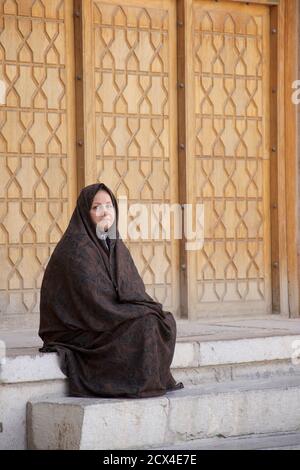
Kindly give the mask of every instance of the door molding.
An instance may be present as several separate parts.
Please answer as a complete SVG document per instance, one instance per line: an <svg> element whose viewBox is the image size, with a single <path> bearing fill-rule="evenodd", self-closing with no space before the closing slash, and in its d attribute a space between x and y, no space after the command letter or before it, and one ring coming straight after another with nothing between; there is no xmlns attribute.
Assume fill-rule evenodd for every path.
<svg viewBox="0 0 300 470"><path fill-rule="evenodd" d="M298 256L298 244L300 247L298 220L299 205L297 192L299 175L297 156L297 108L292 102L292 82L297 79L298 66L298 28L299 4L298 0L276 0L272 1L258 0L229 0L233 2L267 5L270 7L270 72L270 119L271 123L270 136L270 148L271 152L270 167L271 268L272 290L272 311L287 317L299 317L300 258ZM180 175L185 170L188 141L189 126L185 125L188 118L187 113L190 103L182 96L186 94L184 77L190 72L184 64L189 45L184 42L184 28L188 29L190 9L193 0L177 0L178 50L182 52L178 54L178 104L179 166ZM181 290L182 299L187 299L187 273L184 249L184 243L182 243L180 256L181 264L181 277L182 281ZM186 202L188 189L185 185L181 190L180 202ZM183 308L186 317L188 308ZM185 136L181 135L186 127Z"/></svg>
<svg viewBox="0 0 300 470"><path fill-rule="evenodd" d="M165 208L170 207L170 234L177 223L171 212L175 210L177 218L178 188L176 57L176 0L75 0L76 45L78 45L76 62L77 80L77 142L78 188L99 181L104 181L114 192L117 199L126 197L127 208L132 210L128 215L128 223L134 215L134 204L142 203L147 210L149 230L144 238L132 239L127 231L121 235L129 248L149 294L162 304L166 310L171 310L175 316L180 317L179 292L179 281L178 238L169 237L162 225L157 229L152 221L165 219L168 214ZM126 227L126 217L122 221Z"/></svg>
<svg viewBox="0 0 300 470"><path fill-rule="evenodd" d="M286 215L285 219L286 227L287 257L288 308L287 314L293 318L299 317L299 293L300 267L298 254L299 238L299 197L297 191L299 183L298 157L297 150L297 107L292 102L291 96L293 92L292 85L293 81L297 79L298 69L299 33L299 0L281 0L278 10L278 27L281 32L281 41L279 47L279 52L282 44L284 50L280 52L282 60L285 60L284 65L284 74L282 74L282 79L284 83L285 96L281 98L285 100L284 106L280 108L282 113L281 122L284 120L284 130L285 134L284 143L285 167L286 171L285 176L286 185L285 189L286 199ZM281 76L279 70L277 75ZM284 177L279 174L280 179ZM279 194L281 198L280 190Z"/></svg>
<svg viewBox="0 0 300 470"><path fill-rule="evenodd" d="M292 82L297 79L298 47L298 0L280 0L277 6L271 6L271 124L271 146L276 149L271 160L271 219L272 241L272 279L273 311L288 317L299 317L299 278L300 268L297 254L299 241L298 226L298 199L297 190L299 175L297 157L297 108L292 102Z"/></svg>

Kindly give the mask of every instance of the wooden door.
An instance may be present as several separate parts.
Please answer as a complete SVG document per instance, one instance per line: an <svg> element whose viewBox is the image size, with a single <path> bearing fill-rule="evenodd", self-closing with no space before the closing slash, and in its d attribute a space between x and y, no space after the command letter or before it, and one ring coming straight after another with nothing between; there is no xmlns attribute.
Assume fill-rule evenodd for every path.
<svg viewBox="0 0 300 470"><path fill-rule="evenodd" d="M187 170L187 200L193 204L204 204L204 249L187 253L188 311L191 318L214 315L265 314L271 313L271 288L270 251L271 245L270 222L270 76L270 22L268 6L235 2L187 0L185 4L186 10L186 40L188 49L186 58Z"/></svg>
<svg viewBox="0 0 300 470"><path fill-rule="evenodd" d="M204 247L194 252L187 250L185 261L181 264L180 241L176 239L154 239L126 241L149 293L177 316L181 317L182 307L190 320L207 316L271 313L270 157L275 158L270 139L270 6L235 1L173 0L75 0L75 13L72 0L0 0L0 78L7 86L4 106L0 105L0 319L1 325L28 326L38 319L39 289L46 263L68 222L81 187L99 180L110 186L118 198L125 196L129 203L162 204L190 203L195 210L197 203L204 205ZM277 276L280 292L287 291L284 235L279 235L277 249L284 259ZM279 202L280 215L284 212L284 181L285 149L282 143L276 185L282 189ZM184 5L184 44L177 44L179 23L176 8L180 4ZM184 86L178 86L177 62L184 54ZM177 100L184 93L185 109L178 111ZM184 145L177 139L184 119ZM284 7L281 1L279 18L283 16ZM285 294L281 303L288 310ZM272 229L279 231L274 217ZM183 162L180 148L184 148L185 158Z"/></svg>
<svg viewBox="0 0 300 470"><path fill-rule="evenodd" d="M76 159L74 109L74 61L73 0L46 0L35 2L31 0L0 0L0 79L5 83L6 89L4 104L0 106L0 319L1 327L13 327L32 326L38 322L39 302L39 289L46 264L56 244L61 237L69 221L76 199Z"/></svg>
<svg viewBox="0 0 300 470"><path fill-rule="evenodd" d="M177 147L176 70L176 3L172 0L129 0L120 2L115 0L86 0L78 3L82 9L83 53L83 109L84 171L83 180L88 184L96 181L103 182L113 190L117 198L126 197L129 205L142 202L149 211L152 204L172 204L178 201ZM132 254L149 294L164 305L165 309L179 316L179 291L178 240L163 238L153 239L149 230L147 239L125 240Z"/></svg>

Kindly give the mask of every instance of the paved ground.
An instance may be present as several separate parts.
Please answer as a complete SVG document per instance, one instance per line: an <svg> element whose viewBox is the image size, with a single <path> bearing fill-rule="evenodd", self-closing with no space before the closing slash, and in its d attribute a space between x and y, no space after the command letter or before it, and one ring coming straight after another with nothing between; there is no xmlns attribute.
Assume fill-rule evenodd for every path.
<svg viewBox="0 0 300 470"><path fill-rule="evenodd" d="M178 340L182 341L186 338L195 339L202 341L223 340L272 336L300 335L300 319L286 319L276 315L269 315L271 316L261 318L241 319L226 319L204 320L194 322L190 322L186 320L177 320L178 332Z"/></svg>
<svg viewBox="0 0 300 470"><path fill-rule="evenodd" d="M184 341L194 339L200 341L223 340L228 340L246 338L264 337L294 335L300 335L300 319L287 319L273 315L268 317L247 319L243 318L237 319L221 319L194 321L182 320L177 320L177 335L178 341ZM35 352L42 344L42 340L38 337L37 330L29 329L22 330L0 331L0 340L5 342L7 350L7 354L12 355Z"/></svg>

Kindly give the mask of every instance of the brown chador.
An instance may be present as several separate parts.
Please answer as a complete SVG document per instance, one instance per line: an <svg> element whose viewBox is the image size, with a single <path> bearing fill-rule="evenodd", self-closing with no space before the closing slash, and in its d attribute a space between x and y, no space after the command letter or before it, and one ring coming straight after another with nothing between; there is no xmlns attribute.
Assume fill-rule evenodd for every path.
<svg viewBox="0 0 300 470"><path fill-rule="evenodd" d="M61 369L68 378L68 396L93 397L118 397L139 398L164 395L167 391L183 388L182 382L176 383L169 369L173 358L176 338L176 322L171 312L163 311L162 304L154 300L146 293L144 283L137 269L130 253L119 234L118 225L119 211L117 201L111 190L102 183L88 185L81 192L77 200L77 204L65 233L55 248L46 267L41 288L39 337L45 342L41 352L57 352Z"/></svg>

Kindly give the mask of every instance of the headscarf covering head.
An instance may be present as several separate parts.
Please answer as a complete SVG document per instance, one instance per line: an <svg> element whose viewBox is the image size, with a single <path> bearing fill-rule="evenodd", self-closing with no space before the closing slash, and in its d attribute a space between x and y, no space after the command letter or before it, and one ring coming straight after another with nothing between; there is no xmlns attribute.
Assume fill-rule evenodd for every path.
<svg viewBox="0 0 300 470"><path fill-rule="evenodd" d="M97 231L97 229L90 215L90 210L95 196L97 192L102 190L107 192L111 199L114 209L115 215L113 223L107 230L107 234L111 240L114 239L119 238L118 224L119 218L119 213L118 204L115 196L109 187L102 183L97 183L89 185L82 189L77 200L77 207L81 218L88 232L93 238Z"/></svg>

